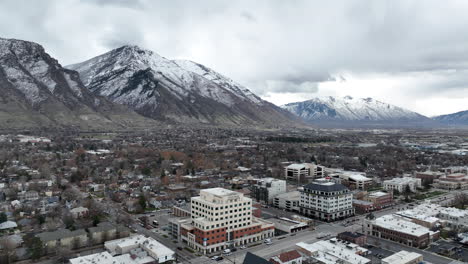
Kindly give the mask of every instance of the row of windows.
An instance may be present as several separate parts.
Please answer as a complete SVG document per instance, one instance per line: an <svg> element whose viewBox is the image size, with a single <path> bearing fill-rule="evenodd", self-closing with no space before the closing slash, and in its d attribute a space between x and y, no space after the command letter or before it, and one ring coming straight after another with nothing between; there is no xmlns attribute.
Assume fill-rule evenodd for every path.
<svg viewBox="0 0 468 264"><path fill-rule="evenodd" d="M215 212L215 213L212 211L206 210L200 207L194 206L192 206L193 211L197 211L205 213L209 215L215 216L226 214L230 213L230 214L242 211L251 210L251 207L245 207L237 209L231 210L224 212L222 211L218 213L219 212Z"/></svg>
<svg viewBox="0 0 468 264"><path fill-rule="evenodd" d="M192 201L192 206L195 205L197 205L201 207L205 208L209 210L220 210L242 206L250 205L251 203L250 201L242 203L228 205L217 207L210 206L200 202L194 201Z"/></svg>

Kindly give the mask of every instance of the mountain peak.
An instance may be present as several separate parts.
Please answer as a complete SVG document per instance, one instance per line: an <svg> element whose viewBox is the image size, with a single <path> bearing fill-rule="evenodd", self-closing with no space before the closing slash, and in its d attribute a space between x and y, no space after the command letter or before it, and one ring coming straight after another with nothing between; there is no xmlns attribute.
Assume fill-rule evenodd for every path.
<svg viewBox="0 0 468 264"><path fill-rule="evenodd" d="M369 122L396 121L400 122L405 121L424 120L428 120L428 118L411 111L389 104L375 100L372 98L354 98L347 96L340 98L330 96L322 98L317 97L303 102L290 103L281 107L311 122L329 121L350 122Z"/></svg>
<svg viewBox="0 0 468 264"><path fill-rule="evenodd" d="M171 119L178 122L197 122L217 124L222 123L238 124L255 123L255 121L277 125L279 120L290 122L294 117L289 113L261 99L246 88L230 79L201 64L186 60L173 60L167 59L153 52L134 45L126 45L81 63L67 66L71 69L78 71L85 85L96 95L105 96L114 102L128 106L144 116L159 119Z"/></svg>

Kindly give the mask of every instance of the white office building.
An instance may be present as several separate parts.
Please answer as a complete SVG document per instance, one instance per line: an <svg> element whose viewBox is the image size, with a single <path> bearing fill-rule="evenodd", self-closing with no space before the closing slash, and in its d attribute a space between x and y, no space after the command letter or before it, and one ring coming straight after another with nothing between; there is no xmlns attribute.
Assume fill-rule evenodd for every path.
<svg viewBox="0 0 468 264"><path fill-rule="evenodd" d="M403 177L401 178L395 178L391 180L387 180L383 182L383 188L388 191L398 190L401 193L405 191L406 186L410 186L409 187L412 192L415 192L417 188L421 187L421 178Z"/></svg>
<svg viewBox="0 0 468 264"><path fill-rule="evenodd" d="M299 191L290 191L292 192L288 192L275 196L275 197L273 201L273 206L282 209L289 211L299 212L300 200L301 195Z"/></svg>
<svg viewBox="0 0 468 264"><path fill-rule="evenodd" d="M354 215L354 209L352 204L353 200L353 196L349 189L342 185L334 182L331 182L325 179L318 179L312 183L305 185L301 192L300 211L303 215L317 219L328 221L333 221L346 218Z"/></svg>
<svg viewBox="0 0 468 264"><path fill-rule="evenodd" d="M292 164L286 167L285 168L285 176L286 180L297 181L295 182L305 183L310 181L311 179L320 178L324 177L324 167L310 163L302 163L300 164Z"/></svg>

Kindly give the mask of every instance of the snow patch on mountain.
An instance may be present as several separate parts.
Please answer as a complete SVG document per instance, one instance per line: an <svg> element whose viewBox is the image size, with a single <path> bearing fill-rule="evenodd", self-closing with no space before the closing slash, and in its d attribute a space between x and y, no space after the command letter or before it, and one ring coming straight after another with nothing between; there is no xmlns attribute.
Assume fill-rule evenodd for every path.
<svg viewBox="0 0 468 264"><path fill-rule="evenodd" d="M320 97L302 102L291 103L281 106L283 108L309 121L318 120L368 121L396 121L409 120L426 119L426 117L412 111L376 100L371 98L355 98L348 96L341 98L329 96L330 97Z"/></svg>
<svg viewBox="0 0 468 264"><path fill-rule="evenodd" d="M170 90L174 96L180 99L189 98L193 95L197 95L208 98L229 106L234 104L233 96L258 104L263 104L262 100L245 88L231 80L199 64L187 61L175 61L167 59L150 50L142 49L137 46L124 46L82 63L66 66L79 72L85 85L93 92L110 98L116 102L137 107L146 107L150 104L157 107L158 93L157 84L160 83ZM146 71L147 77L154 79L153 86L146 80L141 79L145 84L137 84L133 91L122 89L130 86L133 79L142 71Z"/></svg>

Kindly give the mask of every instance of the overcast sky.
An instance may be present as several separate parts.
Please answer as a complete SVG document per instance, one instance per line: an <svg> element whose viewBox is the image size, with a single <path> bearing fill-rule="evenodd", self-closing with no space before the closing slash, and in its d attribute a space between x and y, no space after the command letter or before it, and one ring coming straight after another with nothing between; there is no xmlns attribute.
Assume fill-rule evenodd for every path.
<svg viewBox="0 0 468 264"><path fill-rule="evenodd" d="M277 104L304 100L318 96L338 96L371 97L428 115L445 114L468 109L468 1L394 0L383 1L375 0L305 1L259 0L206 0L186 1L126 0L1 0L0 5L0 37L23 39L38 42L63 65L79 62L125 44L135 44L152 50L167 58L188 59L204 64L228 76L246 86L263 98Z"/></svg>

